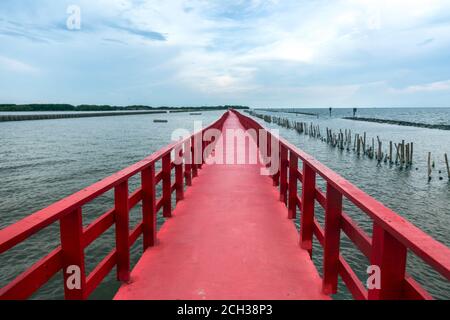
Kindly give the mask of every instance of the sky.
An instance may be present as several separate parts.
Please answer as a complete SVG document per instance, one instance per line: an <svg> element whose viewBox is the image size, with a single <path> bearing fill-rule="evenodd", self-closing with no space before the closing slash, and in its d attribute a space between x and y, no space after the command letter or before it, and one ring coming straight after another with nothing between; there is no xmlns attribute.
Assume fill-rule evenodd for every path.
<svg viewBox="0 0 450 320"><path fill-rule="evenodd" d="M0 0L0 103L53 103L170 106L190 106L236 104L254 107L450 107L450 1L444 0L153 0Z"/></svg>

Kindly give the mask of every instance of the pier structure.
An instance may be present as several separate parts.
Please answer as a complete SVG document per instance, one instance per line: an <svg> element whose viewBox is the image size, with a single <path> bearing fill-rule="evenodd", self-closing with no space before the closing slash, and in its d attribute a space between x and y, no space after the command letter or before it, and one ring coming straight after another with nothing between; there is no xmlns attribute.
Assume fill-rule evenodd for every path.
<svg viewBox="0 0 450 320"><path fill-rule="evenodd" d="M117 279L123 283L114 297L119 300L140 299L299 299L329 300L337 292L339 276L355 299L429 299L433 298L406 270L408 256L414 255L450 281L450 249L427 234L303 151L266 129L256 121L234 110L230 110L210 126L182 140L174 142L143 160L7 227L0 231L0 254L4 253L50 225L60 223L60 245L0 290L0 299L27 299L57 273L63 272L66 299L87 299L109 273L115 268ZM360 279L340 252L341 234L346 235L360 252L367 257L380 279L379 285L367 287L365 280ZM115 247L90 273L86 272L84 250L111 227L115 227ZM83 206L110 190L114 190L114 202L111 209L87 226L83 227ZM343 210L344 199L350 202L373 221L373 229L370 236ZM142 242L144 252L133 269L130 263L130 247L138 240ZM130 230L129 213L138 203L142 203L142 220ZM312 260L314 240L322 246L322 272L317 270ZM235 138L231 148L228 133L236 130L260 133L240 140ZM79 269L80 288L68 288L67 283L74 267ZM137 175L141 177L141 186L129 191L128 180ZM215 163L210 159L239 159L238 150L246 150L242 161ZM316 204L324 208L325 222L319 223L315 214ZM160 214L167 219L158 231L156 218ZM257 150L260 155L257 162L250 161L251 150ZM265 170L275 162L280 164L275 172ZM321 189L317 182L319 178L325 181L326 189ZM301 226L298 231L293 221L298 220ZM161 186L162 196L158 197L157 186ZM210 130L220 134L210 136ZM162 169L156 170L159 161Z"/></svg>

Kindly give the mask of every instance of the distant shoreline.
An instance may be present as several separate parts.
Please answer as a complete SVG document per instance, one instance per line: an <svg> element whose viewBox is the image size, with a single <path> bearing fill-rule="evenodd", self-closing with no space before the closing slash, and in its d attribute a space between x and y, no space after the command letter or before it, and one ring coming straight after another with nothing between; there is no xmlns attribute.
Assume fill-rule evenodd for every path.
<svg viewBox="0 0 450 320"><path fill-rule="evenodd" d="M416 127L432 129L449 130L450 130L450 125L432 124L421 123L404 121L396 120L391 120L374 118L352 117L345 117L342 119L357 121L371 122L373 123L388 124L404 126Z"/></svg>
<svg viewBox="0 0 450 320"><path fill-rule="evenodd" d="M154 107L142 105L119 106L103 105L84 105L56 104L0 104L0 112L80 112L115 111L153 111L158 112L163 111L176 112L209 111L225 110L230 108L239 109L250 109L245 106L234 106L230 105L210 106L188 107L167 107L169 106Z"/></svg>
<svg viewBox="0 0 450 320"><path fill-rule="evenodd" d="M96 110L98 111L90 110L68 110L64 111L60 110L32 110L34 111L27 110L20 111L16 110L12 111L5 111L0 108L0 112L35 112L35 114L0 114L0 122L23 121L45 120L58 119L80 118L97 117L119 116L138 115L159 114L182 113L189 113L195 111L215 111L226 110L232 106L221 106L219 107L209 107L187 108L177 108L155 109L145 110L147 111L128 109L121 109L112 111ZM58 112L49 114L45 112ZM246 107L238 107L237 108L243 109Z"/></svg>
<svg viewBox="0 0 450 320"><path fill-rule="evenodd" d="M43 114L21 115L0 115L0 122L21 121L46 120L57 119L80 118L96 117L119 116L135 115L158 114L167 114L167 111L134 111L129 112L106 112L74 113L60 114L62 113L54 114Z"/></svg>

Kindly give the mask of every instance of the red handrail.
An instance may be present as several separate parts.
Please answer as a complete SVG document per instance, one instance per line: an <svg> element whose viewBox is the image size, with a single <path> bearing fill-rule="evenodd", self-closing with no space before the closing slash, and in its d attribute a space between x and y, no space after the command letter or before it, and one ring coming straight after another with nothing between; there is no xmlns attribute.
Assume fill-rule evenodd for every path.
<svg viewBox="0 0 450 320"><path fill-rule="evenodd" d="M280 146L279 158L280 164L280 171L272 177L276 186L280 185L280 199L288 205L288 218L296 218L297 207L301 211L300 224L300 246L312 254L313 234L317 238L323 249L323 291L327 294L336 294L339 275L355 299L432 299L431 295L406 273L406 262L408 249L419 257L448 280L450 280L450 249L427 234L391 210L309 155L283 139L273 135L254 119L233 111L246 129L264 130L270 139L276 139ZM381 273L381 288L367 290L350 266L339 252L341 229L348 237L369 260L371 264L379 266ZM342 209L343 196L349 200L369 216L373 221L373 235L371 239ZM325 209L325 228L323 229L314 217L315 200ZM325 181L327 186L325 195L316 185L316 175L320 175ZM302 182L302 195L298 196L297 181ZM298 170L299 158L303 164L302 171ZM289 170L289 182L286 176Z"/></svg>
<svg viewBox="0 0 450 320"><path fill-rule="evenodd" d="M59 271L63 270L65 284L68 275L65 271L70 266L80 266L81 288L69 290L65 285L65 299L86 299L110 272L117 265L117 278L121 281L128 281L130 273L130 248L142 234L144 250L156 244L156 215L162 208L164 217L170 217L172 212L172 194L175 193L177 202L183 198L185 184L189 187L202 165L198 162L191 163L197 153L202 155L206 147L216 141L205 141L200 145L201 151L194 147L195 136L202 142L205 130L213 128L220 129L228 116L228 111L216 122L184 139L172 143L141 161L45 208L36 212L12 225L0 230L0 255L38 232L59 220L61 245L29 268L0 290L0 299L27 299ZM89 275L85 275L84 249L114 225L116 230L116 247L94 269ZM84 229L82 222L82 207L91 201L114 188L114 208L105 213ZM142 200L142 221L129 233L129 211L137 205ZM141 187L129 195L128 186L129 178L141 173ZM171 151L177 152L185 161L180 164L171 160ZM156 199L156 185L162 181L162 198ZM162 160L162 171L155 173L155 164ZM175 180L172 185L171 172L175 168Z"/></svg>

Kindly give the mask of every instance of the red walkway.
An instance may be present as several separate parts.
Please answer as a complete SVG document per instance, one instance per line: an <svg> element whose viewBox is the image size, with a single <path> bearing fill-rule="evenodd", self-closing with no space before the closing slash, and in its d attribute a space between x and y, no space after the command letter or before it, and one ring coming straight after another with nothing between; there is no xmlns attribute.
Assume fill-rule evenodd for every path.
<svg viewBox="0 0 450 320"><path fill-rule="evenodd" d="M279 195L270 178L260 175L260 165L205 165L193 185L185 192L185 199L179 203L173 213L173 217L166 222L158 233L158 244L145 252L131 273L131 282L122 286L114 299L294 299L329 299L321 291L321 280L307 252L299 248L298 233L292 221L287 219L285 206L279 200ZM236 116L232 113L225 123L224 128L242 128Z"/></svg>

